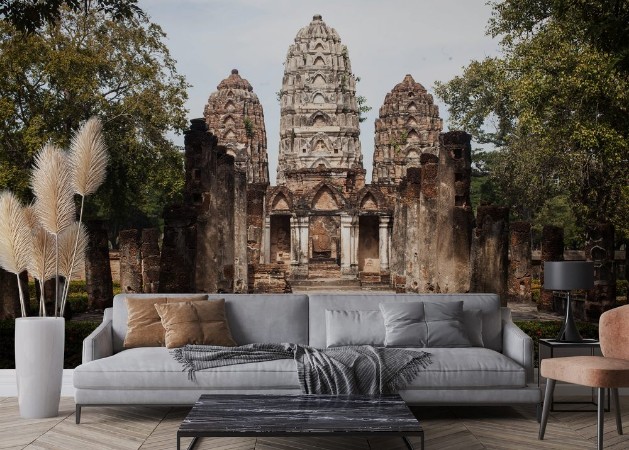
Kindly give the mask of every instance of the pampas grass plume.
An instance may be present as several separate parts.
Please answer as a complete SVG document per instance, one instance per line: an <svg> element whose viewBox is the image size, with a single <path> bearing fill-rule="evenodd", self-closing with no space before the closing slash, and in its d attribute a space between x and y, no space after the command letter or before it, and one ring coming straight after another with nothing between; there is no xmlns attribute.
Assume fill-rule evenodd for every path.
<svg viewBox="0 0 629 450"><path fill-rule="evenodd" d="M0 195L0 264L4 269L17 275L25 270L31 257L31 245L29 224L23 207L18 199L10 191L3 191Z"/></svg>
<svg viewBox="0 0 629 450"><path fill-rule="evenodd" d="M74 134L71 145L70 154L70 160L73 186L76 193L82 196L86 196L95 192L105 179L108 160L108 156L102 133L102 122L96 117L92 117Z"/></svg>
<svg viewBox="0 0 629 450"><path fill-rule="evenodd" d="M30 274L35 278L43 282L55 276L55 250L53 237L46 232L41 226L37 225L31 232L32 250L32 255L27 267Z"/></svg>
<svg viewBox="0 0 629 450"><path fill-rule="evenodd" d="M50 144L46 144L35 157L35 164L32 175L31 182L32 188L36 198L34 206L40 223L45 230L54 235L58 234L73 223L75 218L75 206L69 168L68 158L62 150Z"/></svg>
<svg viewBox="0 0 629 450"><path fill-rule="evenodd" d="M88 243L88 235L85 226L76 222L63 231L59 236L59 271L68 281L73 277L81 277L85 269L85 254ZM75 242L76 244L76 256L75 253Z"/></svg>

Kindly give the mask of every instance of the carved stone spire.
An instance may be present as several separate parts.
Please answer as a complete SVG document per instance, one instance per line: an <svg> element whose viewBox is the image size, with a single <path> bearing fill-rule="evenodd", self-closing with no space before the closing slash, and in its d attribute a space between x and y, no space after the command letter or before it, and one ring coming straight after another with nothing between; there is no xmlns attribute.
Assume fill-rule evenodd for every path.
<svg viewBox="0 0 629 450"><path fill-rule="evenodd" d="M204 115L209 131L218 138L218 144L226 147L228 152L235 156L237 166L246 171L248 183L269 183L266 133L262 106L250 83L239 75L238 70L233 69L228 77L220 82L216 92L212 93L204 110Z"/></svg>
<svg viewBox="0 0 629 450"><path fill-rule="evenodd" d="M355 92L355 78L352 73L348 52L336 31L324 23L320 15L315 15L311 23L297 32L294 44L288 49L280 98L281 108L279 162L277 180L278 184L284 184L291 171L324 167L338 169L362 169L362 157L359 138L359 115Z"/></svg>
<svg viewBox="0 0 629 450"><path fill-rule="evenodd" d="M405 175L408 167L420 167L420 155L425 152L438 156L439 140L439 135L442 130L442 120L439 116L438 107L433 104L433 98L420 83L415 82L411 75L406 75L401 83L397 84L391 92L387 94L375 123L374 167L372 177L372 182L382 184L398 184Z"/></svg>

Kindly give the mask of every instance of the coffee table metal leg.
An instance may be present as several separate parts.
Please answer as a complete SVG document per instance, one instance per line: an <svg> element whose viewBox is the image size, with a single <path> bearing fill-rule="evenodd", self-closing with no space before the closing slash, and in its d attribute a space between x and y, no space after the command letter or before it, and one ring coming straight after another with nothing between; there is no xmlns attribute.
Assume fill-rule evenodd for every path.
<svg viewBox="0 0 629 450"><path fill-rule="evenodd" d="M197 442L198 438L199 437L193 437L193 438L188 447L187 446L187 450L192 450L195 446Z"/></svg>
<svg viewBox="0 0 629 450"><path fill-rule="evenodd" d="M412 444L409 439L405 436L401 436L404 441L406 445L409 450L414 450L414 448ZM424 446L424 437L422 433L421 438L421 450L423 450Z"/></svg>

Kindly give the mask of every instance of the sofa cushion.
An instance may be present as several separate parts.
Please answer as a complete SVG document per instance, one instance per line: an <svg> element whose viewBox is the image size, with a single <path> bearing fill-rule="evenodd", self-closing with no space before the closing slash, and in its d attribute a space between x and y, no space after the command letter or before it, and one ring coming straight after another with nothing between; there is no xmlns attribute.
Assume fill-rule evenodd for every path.
<svg viewBox="0 0 629 450"><path fill-rule="evenodd" d="M100 359L81 365L74 370L73 381L76 389L123 390L164 389L174 389L185 390L206 387L214 389L237 390L249 389L253 390L268 389L300 389L294 360L290 359L271 361L258 363L240 364L211 369L201 370L195 373L195 381L189 380L187 371L183 370L182 364L177 362L165 347L147 347L125 350L109 357Z"/></svg>
<svg viewBox="0 0 629 450"><path fill-rule="evenodd" d="M161 319L162 324L165 330L165 341L167 349L181 347L187 344L216 345L232 347L236 345L231 335L225 312L225 299L191 302L182 302L166 304L156 304L155 307Z"/></svg>
<svg viewBox="0 0 629 450"><path fill-rule="evenodd" d="M165 331L154 305L178 302L187 302L192 301L207 300L208 296L204 294L196 295L192 295L182 296L175 298L170 298L164 295L158 296L153 295L147 296L140 296L128 295L125 302L128 310L127 327L127 331L124 340L124 348L165 346Z"/></svg>
<svg viewBox="0 0 629 450"><path fill-rule="evenodd" d="M404 390L423 389L456 389L479 388L520 388L526 386L526 373L522 367L509 358L493 350L483 348L472 347L468 348L416 348L417 351L425 351L431 354L432 364L420 371L410 384L406 386Z"/></svg>
<svg viewBox="0 0 629 450"><path fill-rule="evenodd" d="M482 340L485 347L498 351L502 351L502 328L500 304L500 297L495 294L474 293L468 294L389 294L385 293L369 294L316 294L309 294L309 331L310 345L316 347L324 347L326 343L326 333L325 310L379 310L379 303L420 301L431 302L442 302L463 301L463 311L474 309L480 309L482 318Z"/></svg>
<svg viewBox="0 0 629 450"><path fill-rule="evenodd" d="M326 310L326 347L353 345L364 345L383 346L385 334L384 321L380 311L356 311L334 310Z"/></svg>
<svg viewBox="0 0 629 450"><path fill-rule="evenodd" d="M213 297L225 298L226 313L232 336L238 345L253 343L278 343L289 342L308 345L308 296L300 294L222 294L212 294ZM113 304L112 326L113 338L113 352L120 352L123 348L123 343L127 330L127 305L125 299L129 294L119 294L114 297ZM160 294L169 299L188 297L192 294ZM156 297L156 294L133 294L133 297L142 298Z"/></svg>
<svg viewBox="0 0 629 450"><path fill-rule="evenodd" d="M386 332L385 343L386 347L471 347L470 341L464 328L463 319L462 301L456 302L407 302L383 303L379 305L384 319Z"/></svg>

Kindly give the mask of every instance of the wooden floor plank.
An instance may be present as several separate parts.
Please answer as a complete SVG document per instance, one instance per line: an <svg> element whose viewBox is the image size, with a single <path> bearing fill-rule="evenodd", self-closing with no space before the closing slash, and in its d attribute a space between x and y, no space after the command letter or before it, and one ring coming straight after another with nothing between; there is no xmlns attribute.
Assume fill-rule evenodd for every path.
<svg viewBox="0 0 629 450"><path fill-rule="evenodd" d="M146 407L93 407L84 409L80 426L74 423L74 404L71 398L62 398L59 417L39 420L27 420L20 418L16 397L0 399L0 449L57 450L170 450L176 447L176 431L190 408ZM550 415L544 441L537 440L538 428L535 406L517 406L513 407L424 407L412 409L424 427L426 449L453 450L507 449L514 450L549 449L584 450L594 448L596 439L596 412L554 412ZM249 438L225 437L200 439L197 449L205 450L405 450L403 439L394 437L370 438L340 438L322 437L288 438ZM617 435L614 411L605 415L605 448L616 450L629 449L629 435ZM629 424L629 398L621 398L623 423ZM419 449L420 437L412 437L411 441ZM181 440L187 446L190 438Z"/></svg>

